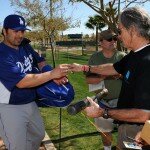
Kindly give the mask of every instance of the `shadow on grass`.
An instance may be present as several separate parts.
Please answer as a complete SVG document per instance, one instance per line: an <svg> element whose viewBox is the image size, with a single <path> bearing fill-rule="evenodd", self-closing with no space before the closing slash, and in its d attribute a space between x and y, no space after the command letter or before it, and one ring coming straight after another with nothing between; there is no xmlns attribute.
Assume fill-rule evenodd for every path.
<svg viewBox="0 0 150 150"><path fill-rule="evenodd" d="M99 132L94 132L90 133L87 133L74 135L65 137L60 139L52 140L51 139L52 143L56 144L57 143L63 142L77 138L87 137L91 136L95 136L99 135ZM117 128L115 128L112 132L112 133L117 132Z"/></svg>
<svg viewBox="0 0 150 150"><path fill-rule="evenodd" d="M99 132L94 132L90 133L87 133L75 135L70 136L59 139L54 140L50 140L53 141L51 142L55 144L58 143L63 142L77 138L87 137L91 136L95 136L99 135Z"/></svg>
<svg viewBox="0 0 150 150"><path fill-rule="evenodd" d="M66 149L64 150L71 149L76 149L74 148L79 149L81 149L81 147L79 146L77 141L75 140L72 140L68 141L62 144L60 143L55 144L55 145L57 149L61 149L63 150Z"/></svg>

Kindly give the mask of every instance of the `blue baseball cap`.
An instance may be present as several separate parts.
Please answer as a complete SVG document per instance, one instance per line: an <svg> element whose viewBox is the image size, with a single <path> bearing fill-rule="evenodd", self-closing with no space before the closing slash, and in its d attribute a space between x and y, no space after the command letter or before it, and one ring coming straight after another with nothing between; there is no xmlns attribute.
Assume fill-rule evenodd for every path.
<svg viewBox="0 0 150 150"><path fill-rule="evenodd" d="M57 85L54 81L50 81L48 82L43 85L39 86L36 90L38 98L38 100L36 102L39 107L52 107L50 106L57 107L65 107L69 105L73 100L74 99L74 95L75 95L73 87L69 82L64 85Z"/></svg>
<svg viewBox="0 0 150 150"><path fill-rule="evenodd" d="M22 16L21 16L14 14L10 15L9 15L4 19L3 28L7 28L19 31L24 30L31 30L27 28L26 29L25 20Z"/></svg>
<svg viewBox="0 0 150 150"><path fill-rule="evenodd" d="M54 81L50 81L46 83L38 87L37 86L36 93L37 91L38 100L36 102L39 107L52 107L50 106L57 107L65 107L67 106L73 101L75 93L73 87L69 82L64 85L57 85ZM52 71L50 70L54 69L49 65L47 65L42 68L42 72Z"/></svg>

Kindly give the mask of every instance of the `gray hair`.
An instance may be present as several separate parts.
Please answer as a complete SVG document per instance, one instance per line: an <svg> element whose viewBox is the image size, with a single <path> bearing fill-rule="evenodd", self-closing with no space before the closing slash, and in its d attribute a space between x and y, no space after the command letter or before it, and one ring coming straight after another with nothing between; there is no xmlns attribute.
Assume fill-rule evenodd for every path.
<svg viewBox="0 0 150 150"><path fill-rule="evenodd" d="M132 8L128 8L123 11L120 16L120 21L126 29L128 29L133 26L136 27L137 31L139 34L141 36L147 39L150 39L150 17L148 13L143 9L139 7L130 7Z"/></svg>

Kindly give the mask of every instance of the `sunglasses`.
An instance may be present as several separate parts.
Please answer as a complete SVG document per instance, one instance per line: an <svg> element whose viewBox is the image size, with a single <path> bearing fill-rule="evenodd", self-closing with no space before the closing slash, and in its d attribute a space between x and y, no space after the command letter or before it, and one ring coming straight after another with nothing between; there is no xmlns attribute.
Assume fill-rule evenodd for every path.
<svg viewBox="0 0 150 150"><path fill-rule="evenodd" d="M117 41L117 37L112 37L108 39L104 39L109 42L113 41Z"/></svg>

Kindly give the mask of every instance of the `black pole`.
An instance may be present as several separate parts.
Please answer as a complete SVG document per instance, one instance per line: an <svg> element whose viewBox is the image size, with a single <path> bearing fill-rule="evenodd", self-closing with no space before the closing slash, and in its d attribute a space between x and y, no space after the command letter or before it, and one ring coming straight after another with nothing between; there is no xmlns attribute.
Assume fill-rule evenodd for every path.
<svg viewBox="0 0 150 150"><path fill-rule="evenodd" d="M51 45L52 54L53 66L55 69L55 63L54 50L53 44L54 40L52 39L54 38L53 31L50 38L50 44L51 42L50 46ZM61 132L62 118L62 110L60 107L59 112L59 139L61 139ZM60 150L61 146L61 143L59 143L59 148L58 149Z"/></svg>
<svg viewBox="0 0 150 150"><path fill-rule="evenodd" d="M82 46L82 55L84 55L83 42L83 33L81 33Z"/></svg>
<svg viewBox="0 0 150 150"><path fill-rule="evenodd" d="M99 43L98 38L98 24L96 24L96 51L98 51L98 41Z"/></svg>
<svg viewBox="0 0 150 150"><path fill-rule="evenodd" d="M62 109L60 107L60 114L59 112L60 117L59 130L59 139L61 139L61 131L62 119ZM59 150L60 150L61 146L61 143L59 143Z"/></svg>
<svg viewBox="0 0 150 150"><path fill-rule="evenodd" d="M50 38L50 44L52 52L52 58L53 64L53 68L55 68L56 64L55 63L54 50L53 43L54 45L54 29L51 33ZM50 16L51 20L53 17L53 11L52 10L53 4L52 0L49 0ZM60 107L60 115L59 119L60 123L59 126L59 138L61 138L61 112L62 114L61 110L62 111ZM60 150L60 142L59 144L59 150ZM47 2L48 0L45 1Z"/></svg>
<svg viewBox="0 0 150 150"><path fill-rule="evenodd" d="M53 36L52 38L53 34L54 33L51 33L50 38L50 44L52 52L52 58L53 64L53 68L55 68L55 63L54 50L53 44L54 40L53 42Z"/></svg>

